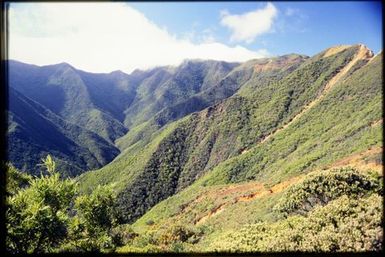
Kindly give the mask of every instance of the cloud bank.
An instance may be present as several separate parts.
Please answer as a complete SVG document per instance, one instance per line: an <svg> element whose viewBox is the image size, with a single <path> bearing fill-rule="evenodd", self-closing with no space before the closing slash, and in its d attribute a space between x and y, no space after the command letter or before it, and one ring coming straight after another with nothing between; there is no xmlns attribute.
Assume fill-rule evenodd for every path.
<svg viewBox="0 0 385 257"><path fill-rule="evenodd" d="M67 62L80 69L95 72L109 72L115 70L130 72L137 68L143 69L163 65L176 65L185 59L196 59L194 58L242 62L254 58L268 57L268 52L264 49L253 51L239 45L231 47L227 45L213 40L201 43L193 43L187 39L180 39L168 32L166 28L161 28L135 9L124 3L12 3L9 12L9 58L39 65ZM271 13L274 8L269 5L266 11L256 12L258 17L265 12ZM228 15L226 19L231 24L234 16ZM244 33L234 38L244 37ZM270 27L264 24L263 28Z"/></svg>
<svg viewBox="0 0 385 257"><path fill-rule="evenodd" d="M272 3L268 3L264 8L249 12L239 15L233 15L226 11L222 11L221 24L222 25L229 28L232 33L231 37L231 41L235 42L239 42L243 41L247 43L251 43L260 35L269 32L272 28L273 22L276 17L278 12L276 8Z"/></svg>

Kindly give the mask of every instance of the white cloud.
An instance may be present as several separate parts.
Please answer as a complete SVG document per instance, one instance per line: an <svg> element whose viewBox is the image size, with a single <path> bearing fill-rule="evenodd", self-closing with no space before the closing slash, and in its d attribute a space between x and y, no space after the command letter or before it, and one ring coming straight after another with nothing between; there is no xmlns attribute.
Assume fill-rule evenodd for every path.
<svg viewBox="0 0 385 257"><path fill-rule="evenodd" d="M9 58L39 65L44 65L62 62L67 62L80 69L96 72L108 72L120 69L128 73L137 68L143 69L161 65L177 65L184 59L210 59L230 61L244 61L254 58L266 57L269 53L264 49L253 51L239 45L232 47L215 41L212 37L200 43L194 43L188 39L180 39L168 32L165 28L161 28L148 19L140 12L124 3L12 3L10 8L9 31L10 40L9 49Z"/></svg>
<svg viewBox="0 0 385 257"><path fill-rule="evenodd" d="M230 40L234 42L239 42L243 41L247 43L253 42L255 38L262 34L269 32L272 28L273 22L276 16L278 11L272 3L268 3L264 8L249 12L239 15L231 15L227 10L221 11L221 24L227 27L231 30L232 34Z"/></svg>

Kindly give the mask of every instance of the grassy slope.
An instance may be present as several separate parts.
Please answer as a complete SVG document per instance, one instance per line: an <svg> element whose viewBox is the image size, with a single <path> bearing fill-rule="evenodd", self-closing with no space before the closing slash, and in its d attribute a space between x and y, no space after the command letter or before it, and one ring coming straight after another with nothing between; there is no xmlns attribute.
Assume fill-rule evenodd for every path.
<svg viewBox="0 0 385 257"><path fill-rule="evenodd" d="M381 119L381 88L382 78L381 71L382 67L381 62L382 55L377 57L369 64L358 70L345 80L340 83L316 106L311 109L293 124L270 140L257 146L250 151L218 166L211 174L221 173L227 182L232 181L240 181L254 178L259 180L277 182L290 176L322 166L348 155L365 150L372 146L380 145L382 141L381 126L371 126L372 123ZM273 175L268 172L274 170ZM217 179L211 181L216 184Z"/></svg>
<svg viewBox="0 0 385 257"><path fill-rule="evenodd" d="M196 226L207 226L212 233L208 233L195 250L203 250L216 239L219 234L230 229L236 229L259 220L266 221L272 221L276 219L272 213L271 209L289 184L284 182L290 181L294 184L301 180L301 175L315 169L321 169L330 167L338 160L367 150L371 148L382 147L382 129L381 116L382 54L373 60L367 65L355 71L347 78L340 82L315 106L289 127L262 144L253 147L247 153L240 155L222 163L185 190L161 202L134 223L134 228L141 233L166 227L179 222L188 225L193 225L205 215L215 213ZM276 192L263 194L259 198L255 198L249 201L234 201L241 196L246 196L251 192L256 192L274 188L274 184L281 185ZM375 154L374 158L366 158L366 163L374 162L380 158ZM252 178L255 182L241 182ZM228 205L221 209L224 203Z"/></svg>
<svg viewBox="0 0 385 257"><path fill-rule="evenodd" d="M223 72L222 62L208 62L215 67L219 66L220 72L213 72L213 67L207 68L207 73L201 80L202 85L197 93L191 92L170 104L166 104L164 108L147 121L140 124L132 128L127 134L116 141L117 145L120 149L124 149L140 140L148 140L152 133L156 132L159 128L190 113L198 111L219 102L231 96L240 88L244 87L248 82L262 79L265 77L278 76L282 76L288 67L295 68L297 64L301 63L307 57L296 55L290 55L277 58L273 58L272 66L276 65L278 67L271 67L270 70L264 70L260 72L254 72L254 66L257 65L265 66L272 59L262 59L252 60L236 67L227 73ZM151 76L144 81L138 89L140 97L146 99L152 103L160 101L153 96L148 92L151 88L154 92L157 88L153 85L154 81L158 81L160 86L164 88L164 84L170 84L174 78L169 73L168 77L161 79L155 79L159 72L157 72L155 77ZM198 64L203 64L191 62L193 67ZM282 68L283 71L277 72L278 68ZM136 108L137 103L131 108ZM165 92L162 92L161 99ZM230 69L227 66L226 70ZM157 93L152 94L157 95Z"/></svg>

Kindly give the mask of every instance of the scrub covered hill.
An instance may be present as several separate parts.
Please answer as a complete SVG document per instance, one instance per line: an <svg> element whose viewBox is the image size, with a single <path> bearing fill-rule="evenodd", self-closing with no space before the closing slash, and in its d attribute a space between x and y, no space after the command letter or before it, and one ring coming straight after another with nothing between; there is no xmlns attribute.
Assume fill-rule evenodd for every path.
<svg viewBox="0 0 385 257"><path fill-rule="evenodd" d="M125 136L124 140L130 139L129 145L118 158L108 165L97 171L88 173L80 178L84 187L92 190L93 186L97 184L116 183L116 189L119 191L134 183L133 187L148 187L150 183L157 183L157 172L159 165L164 165L158 169L164 170L158 174L166 176L168 180L155 187L149 187L150 191L162 188L160 193L155 192L150 194L156 197L155 203L160 199L170 195L179 187L180 189L192 183L207 164L211 162L215 165L226 158L230 152L223 156L221 144L228 140L227 134L221 134L223 129L220 125L216 128L220 131L211 131L206 121L206 117L216 117L214 109L220 106L233 110L225 124L232 125L230 133L243 125L240 121L233 124L232 119L242 119L244 114L240 112L242 103L235 98L227 102L223 101L205 110L201 113L196 113L162 127L154 126L151 120L137 131L133 129ZM249 79L259 82L277 79L289 73L305 60L303 56L292 55L267 60L259 60L242 65L240 73L244 70L252 70L253 72ZM272 60L275 64L274 68L261 72L254 70L254 64L268 63ZM180 177L186 181L179 182L175 181L184 168L184 175ZM212 150L215 157L210 162L209 158ZM147 207L143 210L137 206L138 213L142 213ZM246 85L250 81L246 80L239 87ZM233 154L237 154L239 149L234 148ZM176 170L172 175L167 173L172 170ZM230 73L224 80L228 79L231 75ZM212 120L212 125L218 121ZM218 133L219 138L215 138ZM226 109L222 113L226 113ZM150 176L146 178L142 176ZM155 176L153 180L151 176Z"/></svg>
<svg viewBox="0 0 385 257"><path fill-rule="evenodd" d="M59 158L74 158L68 152L81 151L72 162L95 167L76 178L81 194L87 195L100 185L109 185L116 194L115 206L118 220L125 235L123 246L118 252L183 252L242 251L251 252L278 251L358 251L382 249L382 153L383 149L382 140L382 53L375 55L363 45L332 47L312 57L293 54L278 57L253 60L240 64L206 61L188 61L177 67L161 67L146 71L136 71L129 75L116 72L126 82L115 87L123 87L126 93L117 90L116 97L132 93L130 100L121 99L127 106L121 107L112 93L110 101L102 101L108 83L95 83L103 76L109 77L113 74L85 74L70 67L71 79L60 81L59 88L66 88L72 78L89 99L83 103L69 98L63 106L71 105L71 101L86 113L92 109L107 113L127 130L115 138L101 132L99 125L94 128L80 117L71 116L67 107L57 109L33 94L21 86L15 89L12 97L32 106L37 120L51 121L45 127L59 137L53 137L48 145L40 143L44 139L30 123L15 106L9 109L15 124L8 129L15 139L35 142L41 152L54 148ZM108 147L117 151L111 162L101 168L100 158ZM78 144L79 138L63 128L78 132L99 146ZM116 125L106 122L112 128L102 131L114 131ZM62 144L67 150L58 149ZM86 122L88 127L82 126L81 122ZM14 155L20 154L21 148Z"/></svg>
<svg viewBox="0 0 385 257"><path fill-rule="evenodd" d="M26 133L14 133L14 130L9 130L10 160L17 168L34 173L39 171L36 167L37 161L48 152L52 152L59 166L74 176L82 173L88 170L102 167L116 157L124 147L115 141L130 131L137 131L149 119L156 120L153 126L157 128L194 111L200 110L210 105L216 100L227 97L233 93L218 94L214 97L201 99L194 104L202 91L212 91L216 84L234 68L239 65L236 63L192 60L185 62L177 67L160 67L145 71L135 71L129 75L119 71L112 72L107 74L91 73L78 70L70 65L65 63L43 66L30 65L15 61L9 61L9 85L12 91L18 91L18 96L26 97L59 118L70 124L59 133L58 138L66 137L62 134L77 134L71 130L74 125L99 136L91 140L83 137L85 146L92 144L93 148L87 147L91 154L81 154L85 156L78 158L67 157L71 155L76 156L80 153L74 148L68 150L65 143L61 149L59 144L52 148L50 146L55 141L50 134L47 139L35 140L39 136L37 130L30 130ZM35 125L31 125L31 121L28 113L18 112L19 127L23 122L28 126L44 126L46 119L34 121ZM15 94L10 94L10 103L18 101ZM27 149L28 156L23 158L23 151L21 145ZM10 113L14 112L15 105L10 104L9 109ZM12 119L10 114L10 127L14 127ZM103 152L107 143L108 154ZM186 106L182 109L178 106L182 104ZM177 110L178 114L172 114L173 110ZM154 119L157 114L160 118Z"/></svg>
<svg viewBox="0 0 385 257"><path fill-rule="evenodd" d="M374 58L364 46L354 46L328 56L326 51L312 58L318 60L350 56L343 66L327 80L335 83L318 91L317 97L310 101L271 133L260 138L255 144L207 171L191 185L155 205L132 225L138 236L118 251L123 252L140 251L192 251L196 252L229 251L241 252L288 251L375 251L383 249L382 184L383 173L382 152L382 52Z"/></svg>
<svg viewBox="0 0 385 257"><path fill-rule="evenodd" d="M334 99L331 103L341 105L320 109L327 115L320 115L319 109L338 87L346 94L356 94L355 101L367 101L361 95L361 91L355 92L360 88L340 87L338 83L357 74L367 74L363 66L370 58L372 54L365 46L356 45L329 56L326 51L308 59L293 55L246 65L253 68L253 74L234 95L200 112L194 113L160 130L150 131L142 134L141 139L131 145L114 161L100 170L86 173L80 179L84 191L91 190L96 184L113 184L118 193L118 201L121 209L122 219L127 222L133 222L157 203L179 192L203 177L207 185L257 180L267 181L274 183L323 165L380 142L380 126L364 133L366 142L362 144L351 137L346 130L353 129L345 124L353 123L360 128L375 120L381 119L380 82L381 76L379 63L373 72L374 76L369 85L373 90L371 95L366 91L367 83L361 86L370 100L364 105ZM269 135L275 133L282 140L266 139ZM293 124L279 133L275 132L291 122ZM339 146L334 151L333 144L333 140L339 140ZM347 106L351 106L357 109L353 116ZM293 128L297 122L304 123L303 125ZM358 110L365 106L367 110ZM338 126L337 121L342 124Z"/></svg>
<svg viewBox="0 0 385 257"><path fill-rule="evenodd" d="M74 176L86 170L94 169L104 165L111 161L115 156L119 154L119 150L113 145L97 134L72 123L68 122L38 103L23 95L11 87L9 90L10 101L9 102L10 110L8 114L9 118L8 131L8 152L10 160L18 166L22 165L22 170L27 170L34 175L39 175L40 173L36 165L48 154L53 154L56 158L58 163L66 173L65 176Z"/></svg>

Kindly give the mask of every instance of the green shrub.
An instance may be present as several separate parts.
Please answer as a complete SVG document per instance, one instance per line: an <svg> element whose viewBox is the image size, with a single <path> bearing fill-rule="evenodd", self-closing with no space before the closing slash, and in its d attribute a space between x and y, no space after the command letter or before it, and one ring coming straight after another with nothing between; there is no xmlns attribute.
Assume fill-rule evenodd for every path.
<svg viewBox="0 0 385 257"><path fill-rule="evenodd" d="M126 245L133 242L132 241L140 234L138 234L132 229L131 225L127 224L123 224L115 227L111 229L111 235L113 239L115 245L120 246Z"/></svg>
<svg viewBox="0 0 385 257"><path fill-rule="evenodd" d="M214 246L217 251L263 252L300 251L330 252L343 251L341 252L354 251L378 251L382 250L382 240L383 236L382 197L377 194L372 195L364 198L350 198L345 195L331 202L325 206L318 206L314 210L310 211L307 217L295 215L283 220L278 221L274 223L260 223L246 226L240 230L223 236Z"/></svg>
<svg viewBox="0 0 385 257"><path fill-rule="evenodd" d="M119 244L119 236L111 230L115 224L116 226L116 213L114 207L115 196L111 188L105 186L103 187L99 186L89 195L85 195L78 197L75 201L75 207L76 215L73 219L71 225L71 238L74 251L100 251L104 252L112 251L116 246L116 240Z"/></svg>
<svg viewBox="0 0 385 257"><path fill-rule="evenodd" d="M116 224L115 197L111 189L107 187L99 187L89 195L85 195L75 198L77 184L71 179L61 179L59 173L55 170L56 164L48 154L42 165L46 168L47 174L35 179L20 173L10 165L8 169L8 180L7 189L9 194L6 199L6 226L7 230L6 243L6 250L11 253L39 253L71 251L110 251L115 249L116 245L124 244L132 231L119 228L113 229Z"/></svg>
<svg viewBox="0 0 385 257"><path fill-rule="evenodd" d="M6 213L6 226L7 230L6 245L7 251L14 253L32 253L51 252L63 242L68 237L68 226L69 218L67 214L67 210L75 193L75 185L73 181L68 179L62 181L59 177L59 173L55 172L55 166L50 156L44 160L48 174L38 179L32 180L28 188L22 189L12 196L7 197L6 202L7 206Z"/></svg>
<svg viewBox="0 0 385 257"><path fill-rule="evenodd" d="M8 195L14 195L22 188L24 188L29 185L32 179L33 178L29 175L25 173L19 172L12 164L8 163L4 165L5 170L7 170L6 183L6 190Z"/></svg>
<svg viewBox="0 0 385 257"><path fill-rule="evenodd" d="M325 205L330 201L344 195L359 197L372 193L381 192L380 180L363 174L356 170L351 168L342 168L333 170L316 172L308 175L308 177L302 182L291 187L274 208L277 211L286 216L290 214L299 214L304 215L316 206L319 205Z"/></svg>
<svg viewBox="0 0 385 257"><path fill-rule="evenodd" d="M187 227L180 225L175 225L170 227L164 232L160 235L158 240L159 244L166 245L170 245L179 242L186 242L192 237L195 235L195 231Z"/></svg>

